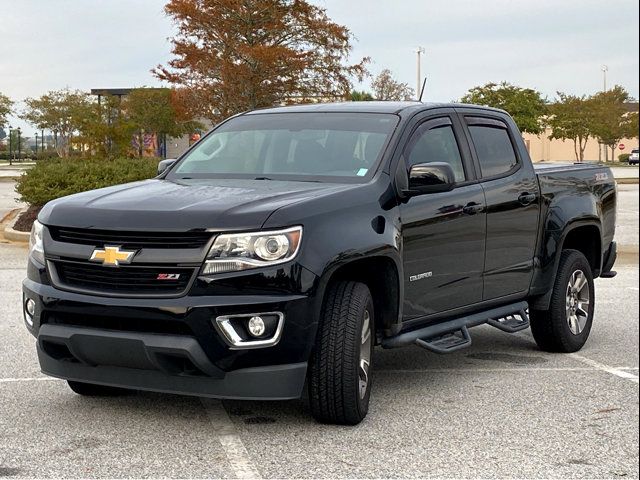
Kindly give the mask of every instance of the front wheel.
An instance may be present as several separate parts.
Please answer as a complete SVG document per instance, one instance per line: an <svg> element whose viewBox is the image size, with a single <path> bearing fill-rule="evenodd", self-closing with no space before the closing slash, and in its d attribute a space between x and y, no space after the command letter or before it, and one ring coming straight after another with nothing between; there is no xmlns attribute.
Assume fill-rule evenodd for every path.
<svg viewBox="0 0 640 480"><path fill-rule="evenodd" d="M593 277L590 265L584 255L576 250L564 250L561 254L558 270L554 284L549 309L544 311L534 310L530 311L531 330L536 342L541 349L546 351L570 353L580 350L587 341L593 322L595 295Z"/></svg>
<svg viewBox="0 0 640 480"><path fill-rule="evenodd" d="M310 361L309 382L310 407L313 416L320 422L337 424L354 425L362 421L367 414L371 389L371 373L374 338L374 314L373 301L368 287L362 283L351 281L337 281L329 287L322 310L314 352Z"/></svg>

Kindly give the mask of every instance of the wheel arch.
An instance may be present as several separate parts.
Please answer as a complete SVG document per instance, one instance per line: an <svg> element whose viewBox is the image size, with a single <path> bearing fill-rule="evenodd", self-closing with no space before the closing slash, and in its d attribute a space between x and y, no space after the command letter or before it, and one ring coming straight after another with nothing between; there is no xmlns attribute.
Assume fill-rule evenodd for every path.
<svg viewBox="0 0 640 480"><path fill-rule="evenodd" d="M602 266L602 252L603 246L601 225L598 218L584 218L571 221L564 230L549 233L546 243L555 244L556 248L553 251L553 260L551 274L546 282L547 288L530 302L532 308L540 310L548 309L559 266L562 251L569 249L580 251L587 259L591 267L594 278L599 277Z"/></svg>
<svg viewBox="0 0 640 480"><path fill-rule="evenodd" d="M587 259L591 267L594 278L598 277L600 273L602 260L602 238L600 224L595 222L573 225L565 234L560 247L559 252L569 249L580 251ZM556 263L556 273L559 260L559 254Z"/></svg>
<svg viewBox="0 0 640 480"><path fill-rule="evenodd" d="M341 264L323 275L324 285L322 296L324 301L328 287L335 281L348 280L362 282L369 288L373 299L375 312L376 330L386 335L393 335L399 331L401 314L402 285L399 265L396 259L386 255L375 255L362 258L354 259Z"/></svg>

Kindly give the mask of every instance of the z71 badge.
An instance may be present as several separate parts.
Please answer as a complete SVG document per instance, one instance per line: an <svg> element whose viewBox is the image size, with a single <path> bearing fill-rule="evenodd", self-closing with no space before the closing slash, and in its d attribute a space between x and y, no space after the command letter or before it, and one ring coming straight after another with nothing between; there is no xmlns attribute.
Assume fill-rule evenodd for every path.
<svg viewBox="0 0 640 480"><path fill-rule="evenodd" d="M180 278L180 274L174 273L162 273L158 274L156 279L159 280L177 280Z"/></svg>

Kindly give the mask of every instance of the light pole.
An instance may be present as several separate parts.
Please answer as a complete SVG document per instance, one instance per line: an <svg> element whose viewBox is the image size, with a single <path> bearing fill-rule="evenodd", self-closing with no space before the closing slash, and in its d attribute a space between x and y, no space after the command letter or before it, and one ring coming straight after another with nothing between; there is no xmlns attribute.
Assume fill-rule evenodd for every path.
<svg viewBox="0 0 640 480"><path fill-rule="evenodd" d="M38 150L38 132L35 132L35 152L37 156Z"/></svg>
<svg viewBox="0 0 640 480"><path fill-rule="evenodd" d="M18 136L17 139L17 152L19 157L21 156L21 129L19 126L17 129ZM19 161L20 158L18 158Z"/></svg>
<svg viewBox="0 0 640 480"><path fill-rule="evenodd" d="M11 167L12 163L12 152L13 148L12 141L12 126L10 125L8 126L9 132L9 164Z"/></svg>
<svg viewBox="0 0 640 480"><path fill-rule="evenodd" d="M421 75L421 55L425 53L425 48L418 46L415 51L417 55L417 72L416 95L416 99L419 100L420 98L421 84L422 80Z"/></svg>
<svg viewBox="0 0 640 480"><path fill-rule="evenodd" d="M603 74L603 92L607 92L607 78L608 66L604 64L601 66L601 70ZM608 162L608 150L606 146L602 145L603 150L604 148L605 158L605 162ZM599 156L601 159L601 154Z"/></svg>

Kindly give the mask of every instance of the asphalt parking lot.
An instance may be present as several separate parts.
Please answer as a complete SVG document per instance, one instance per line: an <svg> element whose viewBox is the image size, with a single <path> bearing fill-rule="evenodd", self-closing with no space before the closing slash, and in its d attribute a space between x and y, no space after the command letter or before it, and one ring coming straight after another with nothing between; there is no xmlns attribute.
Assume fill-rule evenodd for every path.
<svg viewBox="0 0 640 480"><path fill-rule="evenodd" d="M623 255L617 267L618 277L596 280L596 315L590 339L581 353L568 355L548 354L537 349L528 330L512 336L486 326L472 329L473 345L468 349L443 357L416 348L376 351L373 393L369 417L358 427L339 427L315 424L303 402L230 402L148 393L135 393L125 397L83 398L73 394L64 381L44 377L39 371L32 338L22 324L20 283L25 274L26 247L0 242L0 477L217 477L232 478L347 477L374 478L383 477L638 478L638 310L638 254ZM637 185L628 189L635 197L635 241L637 246Z"/></svg>

